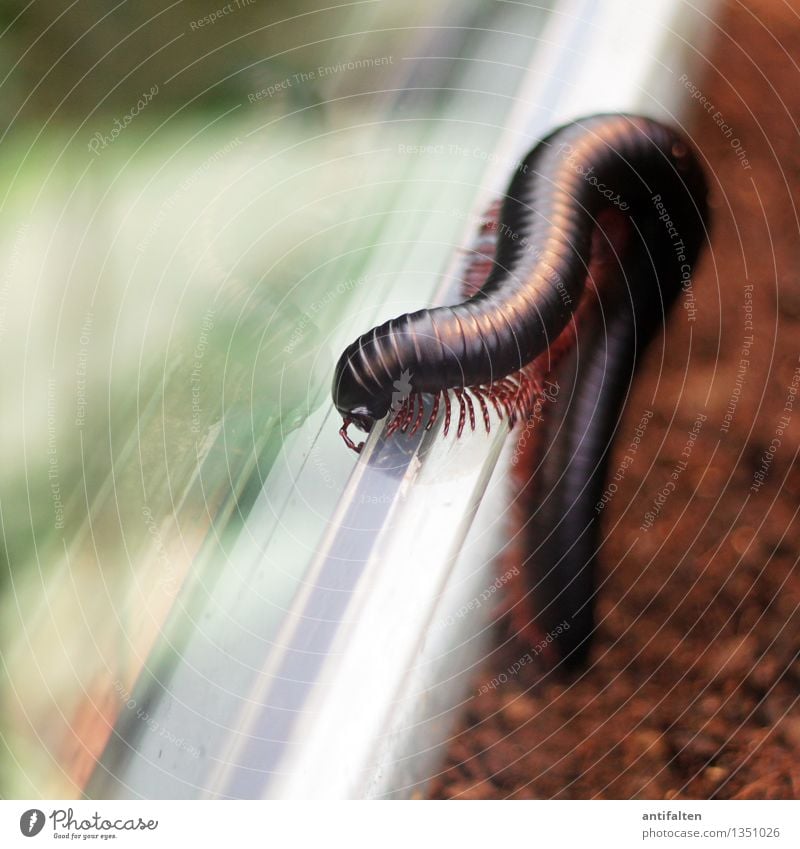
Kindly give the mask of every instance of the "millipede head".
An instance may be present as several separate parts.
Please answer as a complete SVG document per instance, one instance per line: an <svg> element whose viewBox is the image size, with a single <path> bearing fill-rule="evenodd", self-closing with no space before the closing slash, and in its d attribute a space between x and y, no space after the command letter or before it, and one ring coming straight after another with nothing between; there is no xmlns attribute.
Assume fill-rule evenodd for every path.
<svg viewBox="0 0 800 849"><path fill-rule="evenodd" d="M355 444L348 434L348 429L351 425L368 434L376 422L385 416L389 409L390 399L380 392L371 392L367 387L367 380L361 375L356 367L360 352L356 342L345 350L338 361L333 378L332 393L335 405L343 420L342 426L339 432L346 445L351 449L360 453L364 443Z"/></svg>
<svg viewBox="0 0 800 849"><path fill-rule="evenodd" d="M364 334L346 348L340 356L335 368L332 386L332 396L336 407L343 416L359 417L363 421L365 417L374 420L383 417L388 410L390 402L383 387L383 382L376 373L372 350L374 343L368 337L372 334Z"/></svg>

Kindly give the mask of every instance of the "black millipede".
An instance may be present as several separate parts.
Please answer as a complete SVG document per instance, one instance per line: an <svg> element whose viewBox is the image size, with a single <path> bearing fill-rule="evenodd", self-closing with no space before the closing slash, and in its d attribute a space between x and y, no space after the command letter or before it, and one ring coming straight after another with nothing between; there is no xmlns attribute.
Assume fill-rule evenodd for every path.
<svg viewBox="0 0 800 849"><path fill-rule="evenodd" d="M689 286L696 259L706 239L707 185L702 167L689 142L677 130L649 118L627 114L601 114L575 121L542 138L516 169L496 219L486 226L494 240L485 254L487 272L484 282L467 281L462 302L401 315L363 334L344 350L334 370L333 400L344 421L340 433L348 446L360 451L347 434L350 424L367 431L388 414L387 434L429 429L443 416L445 435L455 418L457 436L482 424L488 432L493 420L544 422L523 467L537 466L534 482L525 479L520 500L526 513L524 555L535 617L534 633L548 633L554 624L568 618L572 626L558 636L560 655L570 663L584 659L593 627L594 557L598 534L594 506L602 494L609 449L637 361L683 287ZM545 382L569 383L569 405L550 404L541 416Z"/></svg>

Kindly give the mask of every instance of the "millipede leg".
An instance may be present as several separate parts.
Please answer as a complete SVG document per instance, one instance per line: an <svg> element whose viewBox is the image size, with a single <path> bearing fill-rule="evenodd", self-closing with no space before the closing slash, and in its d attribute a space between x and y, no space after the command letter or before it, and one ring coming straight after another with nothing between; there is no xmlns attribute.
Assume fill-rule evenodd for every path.
<svg viewBox="0 0 800 849"><path fill-rule="evenodd" d="M449 429L451 418L451 404L448 390L443 390L443 394L445 409L444 436L447 436Z"/></svg>
<svg viewBox="0 0 800 849"><path fill-rule="evenodd" d="M466 416L466 410L464 400L464 394L462 388L455 388L454 392L458 401L459 407L459 417L456 436L460 438L463 432Z"/></svg>
<svg viewBox="0 0 800 849"><path fill-rule="evenodd" d="M468 389L464 389L464 399L466 403L467 409L469 415L470 429L474 432L476 428L476 421L474 405L472 399L472 394Z"/></svg>
<svg viewBox="0 0 800 849"><path fill-rule="evenodd" d="M536 398L539 393L537 383L534 378L523 369L520 373L520 383L522 387L522 392L523 408L522 413L523 417L527 417L532 408Z"/></svg>
<svg viewBox="0 0 800 849"><path fill-rule="evenodd" d="M405 433L412 422L416 407L417 397L418 393L411 393L406 400L407 407L404 412L403 421L401 428L401 431Z"/></svg>
<svg viewBox="0 0 800 849"><path fill-rule="evenodd" d="M425 430L428 431L431 429L437 418L440 403L440 399L441 393L436 393L434 397L432 409L431 413L427 422L425 426Z"/></svg>
<svg viewBox="0 0 800 849"><path fill-rule="evenodd" d="M526 415L526 402L527 390L523 383L520 382L517 387L515 398L515 405L518 416L520 419L524 419Z"/></svg>
<svg viewBox="0 0 800 849"><path fill-rule="evenodd" d="M499 418L503 418L504 414L498 401L496 390L494 388L492 384L488 387L483 387L482 391L492 404Z"/></svg>
<svg viewBox="0 0 800 849"><path fill-rule="evenodd" d="M471 390L480 405L484 422L486 433L490 433L490 417L489 410L484 397L482 389L479 387L473 387Z"/></svg>
<svg viewBox="0 0 800 849"><path fill-rule="evenodd" d="M511 403L514 408L514 422L525 418L525 388L522 382L520 373L516 373L513 380L509 381L513 387L511 399Z"/></svg>
<svg viewBox="0 0 800 849"><path fill-rule="evenodd" d="M398 428L402 420L403 414L403 406L401 406L396 412L394 416L390 422L387 427L387 437L392 435Z"/></svg>
<svg viewBox="0 0 800 849"><path fill-rule="evenodd" d="M422 396L419 396L418 401L418 410L415 422L410 432L410 435L414 435L417 431L422 423L424 411L424 405L423 401Z"/></svg>
<svg viewBox="0 0 800 849"><path fill-rule="evenodd" d="M497 388L493 388L491 397L496 407L499 405L503 408L498 413L501 418L508 419L511 415L511 411L508 405L507 400L503 391Z"/></svg>
<svg viewBox="0 0 800 849"><path fill-rule="evenodd" d="M505 381L501 381L496 384L496 388L495 392L498 399L503 406L505 412L505 416L509 421L510 426L513 426L513 409L509 397L509 392Z"/></svg>

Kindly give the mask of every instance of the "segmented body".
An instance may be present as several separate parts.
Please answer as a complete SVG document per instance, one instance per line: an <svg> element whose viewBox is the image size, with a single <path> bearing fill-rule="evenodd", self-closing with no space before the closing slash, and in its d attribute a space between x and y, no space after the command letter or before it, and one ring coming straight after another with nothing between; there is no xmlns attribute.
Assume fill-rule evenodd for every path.
<svg viewBox="0 0 800 849"><path fill-rule="evenodd" d="M628 115L597 115L565 126L541 141L518 167L498 214L487 219L465 283L464 301L456 305L422 310L392 320L361 336L344 351L336 367L332 396L345 421L341 434L352 448L346 429L351 422L366 430L393 408L387 430L413 432L444 418L444 429L490 428L493 419L524 420L535 433L515 455L520 525L519 560L525 565L513 612L518 632L531 628L529 639L548 634L566 619L571 627L560 630L558 654L570 664L584 659L593 629L598 515L593 508L602 494L610 448L636 364L681 289L688 281L706 236L707 188L702 168L686 140L672 129L650 119ZM560 403L543 405L548 384L558 386ZM391 403L398 382L412 388L399 405Z"/></svg>
<svg viewBox="0 0 800 849"><path fill-rule="evenodd" d="M654 196L659 196L682 238L690 266L702 242L706 187L702 171L686 140L670 128L648 118L626 115L598 115L565 126L538 143L517 169L501 208L495 262L482 288L459 304L421 310L395 318L359 337L342 353L334 374L333 398L347 425L352 422L366 431L389 412L397 384L411 383L401 427L412 429L422 427L421 396L429 392L437 398L425 425L429 428L442 413L448 428L452 417L450 389L458 406L458 431L481 420L488 425L490 408L513 421L529 411L536 398L536 388L521 370L554 344L582 300L599 216L606 209L623 212L640 234L658 217ZM663 226L662 240L671 238Z"/></svg>

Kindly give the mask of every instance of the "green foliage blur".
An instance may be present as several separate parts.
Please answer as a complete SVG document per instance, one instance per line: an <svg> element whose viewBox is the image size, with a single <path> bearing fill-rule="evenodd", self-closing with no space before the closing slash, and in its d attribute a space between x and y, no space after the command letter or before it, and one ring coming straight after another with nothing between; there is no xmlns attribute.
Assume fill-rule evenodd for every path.
<svg viewBox="0 0 800 849"><path fill-rule="evenodd" d="M353 49L354 33L367 28L378 10L374 2L334 5L328 11L312 0L186 0L170 3L159 0L130 0L116 3L105 0L52 0L30 3L25 0L6 0L0 7L0 74L3 96L0 100L0 127L39 125L43 122L68 123L90 121L127 112L131 104L154 85L161 87L149 117L167 118L177 112L221 113L253 92L279 79L349 54ZM408 17L404 4L380 4L380 25L389 28ZM316 85L289 92L297 103L314 101ZM390 42L391 34L370 33L370 51L380 50L380 41Z"/></svg>

